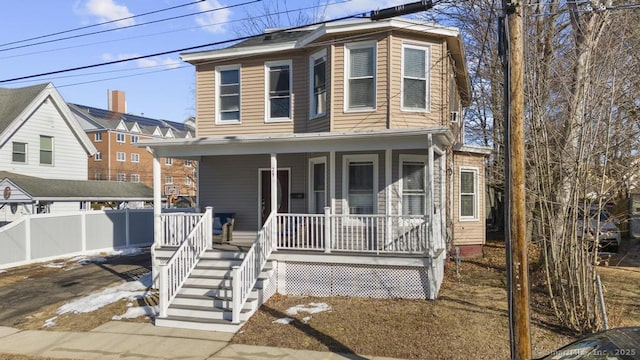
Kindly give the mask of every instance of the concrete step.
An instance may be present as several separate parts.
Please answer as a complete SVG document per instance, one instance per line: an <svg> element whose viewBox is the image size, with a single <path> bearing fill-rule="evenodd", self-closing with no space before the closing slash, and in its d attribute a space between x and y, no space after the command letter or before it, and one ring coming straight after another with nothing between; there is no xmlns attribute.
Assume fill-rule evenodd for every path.
<svg viewBox="0 0 640 360"><path fill-rule="evenodd" d="M241 322L240 324L234 324L229 321L225 320L201 319L176 316L168 316L165 318L157 318L153 321L156 326L169 327L198 330L214 331L232 333L236 333L245 322Z"/></svg>
<svg viewBox="0 0 640 360"><path fill-rule="evenodd" d="M186 318L188 318L218 320L225 320L232 321L232 311L217 308L187 305L178 305L172 304L167 310L167 316L176 316ZM246 321L253 312L251 309L241 309L240 314L240 321Z"/></svg>

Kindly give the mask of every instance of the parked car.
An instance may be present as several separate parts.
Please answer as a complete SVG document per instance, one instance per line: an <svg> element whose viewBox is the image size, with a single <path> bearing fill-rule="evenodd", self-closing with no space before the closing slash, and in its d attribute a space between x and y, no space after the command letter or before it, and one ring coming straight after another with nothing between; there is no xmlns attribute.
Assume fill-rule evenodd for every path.
<svg viewBox="0 0 640 360"><path fill-rule="evenodd" d="M589 335L575 341L550 353L546 356L537 360L576 360L580 359L587 360L595 359L602 360L636 360L640 359L640 327L627 327L625 328L616 328L607 330Z"/></svg>
<svg viewBox="0 0 640 360"><path fill-rule="evenodd" d="M578 213L578 233L589 245L593 247L593 243L597 238L600 249L613 252L617 252L621 243L621 233L616 221L612 218L607 210L592 206L587 214L582 210ZM584 226L585 219L589 226Z"/></svg>

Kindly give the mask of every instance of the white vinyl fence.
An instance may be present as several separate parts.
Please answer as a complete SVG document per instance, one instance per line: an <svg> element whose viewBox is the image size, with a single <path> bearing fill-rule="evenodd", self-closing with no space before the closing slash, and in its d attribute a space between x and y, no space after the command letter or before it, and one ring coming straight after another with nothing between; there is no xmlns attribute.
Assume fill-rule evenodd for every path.
<svg viewBox="0 0 640 360"><path fill-rule="evenodd" d="M28 215L0 228L0 268L5 268L26 263L42 261L59 257L119 248L148 246L153 243L153 209L126 209L124 210L82 211L60 214L46 214Z"/></svg>

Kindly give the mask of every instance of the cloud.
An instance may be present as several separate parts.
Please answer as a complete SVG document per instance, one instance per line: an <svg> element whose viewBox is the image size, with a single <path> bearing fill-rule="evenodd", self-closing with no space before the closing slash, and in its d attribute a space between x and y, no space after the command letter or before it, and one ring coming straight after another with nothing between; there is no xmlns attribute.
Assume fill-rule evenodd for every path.
<svg viewBox="0 0 640 360"><path fill-rule="evenodd" d="M219 3L218 0L206 0L208 1L200 2L197 6L199 11L210 11L195 17L195 20L198 25L203 27L204 30L213 33L218 34L226 32L225 26L223 23L228 21L231 15L231 11L228 9L223 9L224 6Z"/></svg>
<svg viewBox="0 0 640 360"><path fill-rule="evenodd" d="M163 58L156 57L154 58L144 58L135 60L135 64L140 68L160 67L171 68L175 68L179 67L182 63L178 59L174 59L169 57ZM135 53L122 53L117 55L108 53L104 53L102 56L103 61L107 62L132 58L137 57L142 55Z"/></svg>
<svg viewBox="0 0 640 360"><path fill-rule="evenodd" d="M383 9L386 8L407 3L407 0L381 0L374 2L370 0L353 0L345 3L341 2L337 5L338 0L331 0L326 9L325 18L329 20L340 17L362 13L368 13L373 10Z"/></svg>
<svg viewBox="0 0 640 360"><path fill-rule="evenodd" d="M88 0L82 8L81 6L78 10L84 14L97 17L100 22L110 21L133 16L133 15L125 5L119 5L114 2L114 0ZM127 19L125 20L115 22L114 25L118 27L130 26L135 24L135 19Z"/></svg>

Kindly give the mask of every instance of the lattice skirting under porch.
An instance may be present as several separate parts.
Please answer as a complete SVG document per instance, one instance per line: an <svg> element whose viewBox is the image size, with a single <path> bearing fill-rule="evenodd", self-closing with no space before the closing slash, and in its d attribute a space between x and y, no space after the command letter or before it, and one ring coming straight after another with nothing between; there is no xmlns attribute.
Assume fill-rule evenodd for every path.
<svg viewBox="0 0 640 360"><path fill-rule="evenodd" d="M362 264L347 264L314 263L278 261L276 268L278 293L293 295L306 295L323 297L336 296L383 298L430 299L430 284L433 289L434 283L430 283L427 268L423 267ZM435 288L436 293L442 279L431 279L437 284Z"/></svg>

